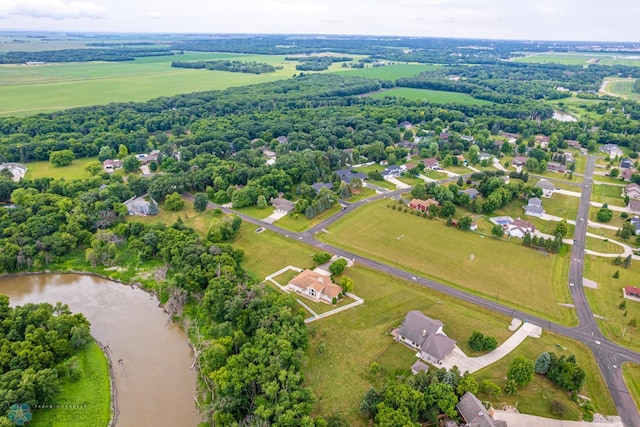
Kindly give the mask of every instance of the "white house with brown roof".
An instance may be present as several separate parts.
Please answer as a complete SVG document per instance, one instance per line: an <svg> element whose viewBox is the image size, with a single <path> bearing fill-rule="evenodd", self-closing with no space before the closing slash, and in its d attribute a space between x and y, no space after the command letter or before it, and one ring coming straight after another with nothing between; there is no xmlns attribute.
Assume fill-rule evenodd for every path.
<svg viewBox="0 0 640 427"><path fill-rule="evenodd" d="M440 165L438 159L434 157L430 158L428 158L423 160L426 169L431 169L431 170L435 169L439 169Z"/></svg>
<svg viewBox="0 0 640 427"><path fill-rule="evenodd" d="M108 159L103 162L103 167L104 171L110 173L114 172L114 170L121 167L121 160L117 159Z"/></svg>
<svg viewBox="0 0 640 427"><path fill-rule="evenodd" d="M535 226L530 222L519 219L515 219L510 223L506 226L506 230L507 234L513 237L523 238L527 233L532 234L535 232Z"/></svg>
<svg viewBox="0 0 640 427"><path fill-rule="evenodd" d="M331 277L311 270L305 270L289 281L287 288L307 298L320 302L331 304L333 299L337 299L342 292L342 287L332 282Z"/></svg>

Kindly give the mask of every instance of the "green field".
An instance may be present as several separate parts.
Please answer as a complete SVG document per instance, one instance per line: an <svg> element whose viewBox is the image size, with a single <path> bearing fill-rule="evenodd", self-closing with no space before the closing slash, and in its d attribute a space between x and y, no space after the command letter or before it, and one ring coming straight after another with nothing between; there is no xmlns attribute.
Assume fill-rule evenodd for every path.
<svg viewBox="0 0 640 427"><path fill-rule="evenodd" d="M88 179L92 177L84 168L87 163L91 161L96 161L98 157L87 158L75 159L70 165L61 167L56 167L48 161L44 161L30 162L25 164L27 167L26 179L48 178L59 179L65 178L68 181L76 179Z"/></svg>
<svg viewBox="0 0 640 427"><path fill-rule="evenodd" d="M578 197L570 196L562 194L555 194L550 198L543 198L542 205L547 214L556 216L572 220L576 220L580 198Z"/></svg>
<svg viewBox="0 0 640 427"><path fill-rule="evenodd" d="M544 52L510 59L516 62L543 63L553 63L569 65L581 65L585 66L590 64L613 65L617 65L640 66L640 57L627 55L584 52L586 53L570 52L565 53L555 52Z"/></svg>
<svg viewBox="0 0 640 427"><path fill-rule="evenodd" d="M251 55L208 53L191 53L183 55L141 58L135 61L118 63L96 62L48 64L43 66L0 65L0 99L12 100L2 104L0 115L26 115L42 112L49 112L67 108L116 102L143 101L162 96L168 96L199 91L207 91L267 82L291 77L295 72L296 61L285 61L284 56L272 55ZM255 74L175 68L170 67L171 62L177 60L202 60L228 58L239 60L264 62L284 68L273 73ZM339 66L334 64L330 70L337 70Z"/></svg>
<svg viewBox="0 0 640 427"><path fill-rule="evenodd" d="M592 189L591 200L600 203L606 203L612 206L624 207L624 197L622 196L623 188L619 186L606 185L598 184L594 184Z"/></svg>
<svg viewBox="0 0 640 427"><path fill-rule="evenodd" d="M184 207L178 211L169 211L164 208L164 203L159 203L159 214L154 216L128 216L127 221L138 221L149 224L165 224L169 226L175 223L178 219L182 219L185 225L192 228L202 236L206 236L212 225L223 219L224 215L216 215L213 210L209 209L203 212L196 212L193 208L193 201L185 200Z"/></svg>
<svg viewBox="0 0 640 427"><path fill-rule="evenodd" d="M368 95L371 97L381 99L387 96L405 98L411 100L422 100L434 103L457 103L471 105L488 105L492 102L474 98L469 95L463 93L411 88L398 87L386 90L384 90Z"/></svg>
<svg viewBox="0 0 640 427"><path fill-rule="evenodd" d="M596 281L599 286L598 290L586 288L585 292L593 313L607 319L596 319L602 332L611 339L626 347L630 347L636 351L640 351L640 302L631 300L623 299L622 288L628 285L636 286L640 281L640 261L633 261L631 267L627 269L613 264L613 258L600 258L592 256L586 256L584 277ZM626 300L626 308L620 310L619 305ZM613 279L615 271L619 271L619 279ZM639 326L633 326L632 319L636 319Z"/></svg>
<svg viewBox="0 0 640 427"><path fill-rule="evenodd" d="M339 74L347 76L358 76L393 81L402 78L412 77L424 71L433 70L437 66L433 66L421 64L395 64L391 65L378 67L369 67L361 69L352 69L345 71L339 71Z"/></svg>
<svg viewBox="0 0 640 427"><path fill-rule="evenodd" d="M605 92L624 98L635 100L640 100L640 93L634 92L633 89L636 79L630 78L607 78L606 81Z"/></svg>
<svg viewBox="0 0 640 427"><path fill-rule="evenodd" d="M345 417L350 425L359 426L369 425L358 415L358 408L365 393L373 385L378 385L383 378L371 378L366 368L375 360L382 368L384 377L391 377L397 373L407 374L409 366L415 361L414 352L392 340L387 334L391 328L399 325L408 311L417 309L445 323L445 332L458 341L458 345L472 355L465 342L473 329L495 337L500 344L511 334L507 329L510 320L506 317L446 296L414 284L361 267L357 266L346 270L345 274L354 280L356 294L366 300L364 305L317 322L309 324L310 342L305 363L305 379L316 398L315 413L324 416L339 414ZM311 257L317 250L291 239L269 232L255 233L255 226L243 224L239 239L233 245L245 251L245 268L261 278L289 264L304 268L313 265ZM583 393L595 399L594 404L602 413L612 414L616 411L609 395L600 392L606 388L592 355L585 345L545 332L539 340L527 339L519 351L532 358L542 351L557 351L556 342L565 346L571 354L575 354L588 375L586 387ZM500 397L507 403L521 402L518 407L543 416L550 416L548 408L537 399L558 399L571 409L570 416L575 419L577 411L566 395L544 379L536 378L534 382L514 395ZM498 363L478 373L478 378L494 378L503 387L505 368ZM483 400L492 400L484 395Z"/></svg>
<svg viewBox="0 0 640 427"><path fill-rule="evenodd" d="M329 234L318 234L319 239L383 262L400 266L406 269L489 298L497 299L501 302L564 324L576 324L575 312L560 307L557 303L569 303L570 297L566 284L569 260L567 254L546 256L532 249L523 247L517 238L508 243L448 227L441 221L431 220L388 208L387 201L377 201L363 206L338 221L328 229Z"/></svg>
<svg viewBox="0 0 640 427"><path fill-rule="evenodd" d="M78 354L79 364L83 374L82 378L75 382L65 379L62 383L61 391L54 402L45 402L59 406L54 408L35 409L32 421L27 425L36 427L61 426L66 424L63 420L73 419L81 421L84 426L106 426L110 418L110 400L111 402L109 375L107 359L100 348L96 343L91 343L88 347Z"/></svg>
<svg viewBox="0 0 640 427"><path fill-rule="evenodd" d="M591 237L586 237L586 249L601 253L608 254L619 254L623 253L624 249L620 246L611 242L608 238L607 240Z"/></svg>

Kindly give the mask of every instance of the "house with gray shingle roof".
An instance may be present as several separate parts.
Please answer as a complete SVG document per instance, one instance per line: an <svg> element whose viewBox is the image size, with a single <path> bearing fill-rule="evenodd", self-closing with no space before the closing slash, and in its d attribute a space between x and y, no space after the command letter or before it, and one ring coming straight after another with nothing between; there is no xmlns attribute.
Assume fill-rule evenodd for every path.
<svg viewBox="0 0 640 427"><path fill-rule="evenodd" d="M293 210L295 206L295 202L290 201L286 199L280 198L273 198L274 197L270 198L270 200L271 205L275 208L276 211L284 213L288 213L292 211Z"/></svg>
<svg viewBox="0 0 640 427"><path fill-rule="evenodd" d="M536 183L534 187L541 188L543 191L543 196L546 197L552 197L555 187L553 183L548 180L544 179L542 179Z"/></svg>
<svg viewBox="0 0 640 427"><path fill-rule="evenodd" d="M406 316L402 324L397 331L397 339L412 348L418 350L417 356L426 361L433 364L441 364L444 359L455 346L457 342L445 335L442 329L444 325L441 321L429 318L420 311L410 311Z"/></svg>
<svg viewBox="0 0 640 427"><path fill-rule="evenodd" d="M464 421L463 427L507 427L507 423L502 420L494 420L482 403L472 392L466 392L460 399L459 403L456 406L457 409Z"/></svg>
<svg viewBox="0 0 640 427"><path fill-rule="evenodd" d="M541 217L544 212L541 199L537 198L538 197L534 197L529 199L528 204L524 207L525 211L525 215Z"/></svg>

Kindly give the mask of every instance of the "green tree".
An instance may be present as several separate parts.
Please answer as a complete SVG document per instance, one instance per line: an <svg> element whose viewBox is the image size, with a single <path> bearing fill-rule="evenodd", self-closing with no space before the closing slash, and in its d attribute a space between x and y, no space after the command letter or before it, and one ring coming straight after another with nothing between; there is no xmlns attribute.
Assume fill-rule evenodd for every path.
<svg viewBox="0 0 640 427"><path fill-rule="evenodd" d="M68 149L64 149L66 150L52 151L49 156L49 159L52 164L57 167L62 167L71 164L75 157L75 155L72 150Z"/></svg>
<svg viewBox="0 0 640 427"><path fill-rule="evenodd" d="M91 176L95 176L99 174L103 169L102 164L98 161L90 161L85 165L84 170L88 172Z"/></svg>
<svg viewBox="0 0 640 427"><path fill-rule="evenodd" d="M347 264L347 262L344 258L340 258L335 261L329 266L329 270L332 274L333 275L340 275L343 271Z"/></svg>
<svg viewBox="0 0 640 427"><path fill-rule="evenodd" d="M499 396L501 393L501 388L496 384L493 381L485 379L480 384L479 388L479 392L495 397Z"/></svg>
<svg viewBox="0 0 640 427"><path fill-rule="evenodd" d="M367 392L360 406L359 411L364 417L371 419L375 418L377 411L377 405L382 401L382 397L374 388L370 388Z"/></svg>
<svg viewBox="0 0 640 427"><path fill-rule="evenodd" d="M257 199L256 205L259 209L263 209L267 208L268 204L266 199L264 195L259 195Z"/></svg>
<svg viewBox="0 0 640 427"><path fill-rule="evenodd" d="M125 144L120 144L118 148L118 152L117 155L118 159L123 159L129 154L127 146L123 145Z"/></svg>
<svg viewBox="0 0 640 427"><path fill-rule="evenodd" d="M517 383L513 380L508 380L504 390L506 394L512 395L516 393L517 391Z"/></svg>
<svg viewBox="0 0 640 427"><path fill-rule="evenodd" d="M624 268L628 268L631 267L632 261L632 255L630 254L625 258L623 262L623 266Z"/></svg>
<svg viewBox="0 0 640 427"><path fill-rule="evenodd" d="M568 232L568 225L566 219L563 218L561 221L557 222L556 226L553 233L555 235L560 234L563 238L567 236Z"/></svg>
<svg viewBox="0 0 640 427"><path fill-rule="evenodd" d="M459 222L460 228L464 230L468 230L471 228L472 222L473 222L471 217L467 215L466 215L461 218L460 218Z"/></svg>
<svg viewBox="0 0 640 427"><path fill-rule="evenodd" d="M502 238L503 234L504 234L504 230L501 225L497 224L495 224L492 228L491 233L498 238Z"/></svg>
<svg viewBox="0 0 640 427"><path fill-rule="evenodd" d="M179 193L175 192L174 193L167 195L165 199L165 209L172 211L177 211L181 210L184 206L184 201L182 197Z"/></svg>
<svg viewBox="0 0 640 427"><path fill-rule="evenodd" d="M125 157L122 159L122 166L125 171L125 172L130 173L134 172L139 169L139 168L141 164L140 160L135 156L134 155L130 155Z"/></svg>
<svg viewBox="0 0 640 427"><path fill-rule="evenodd" d="M507 372L507 379L514 381L516 385L523 386L529 383L533 379L534 375L534 365L532 361L523 356L516 356L512 361Z"/></svg>
<svg viewBox="0 0 640 427"><path fill-rule="evenodd" d="M452 217L455 215L456 209L455 205L450 201L446 200L443 204L440 212L443 217Z"/></svg>
<svg viewBox="0 0 640 427"><path fill-rule="evenodd" d="M608 222L612 219L613 215L613 211L605 207L606 205L599 209L597 216L597 220L600 222Z"/></svg>
<svg viewBox="0 0 640 427"><path fill-rule="evenodd" d="M198 212L202 212L206 210L208 203L208 198L206 193L196 193L194 197L194 210Z"/></svg>
<svg viewBox="0 0 640 427"><path fill-rule="evenodd" d="M539 374L546 375L549 368L551 364L551 355L547 352L542 352L537 358L535 362L534 368L535 372Z"/></svg>
<svg viewBox="0 0 640 427"><path fill-rule="evenodd" d="M467 373L461 377L456 388L456 395L460 396L464 395L467 391L477 395L479 387L475 378Z"/></svg>
<svg viewBox="0 0 640 427"><path fill-rule="evenodd" d="M98 158L99 161L102 162L109 159L113 159L116 157L116 153L114 149L109 146L102 146L99 151Z"/></svg>
<svg viewBox="0 0 640 427"><path fill-rule="evenodd" d="M344 293L349 292L353 292L354 286L353 280L347 276L343 276L341 279L340 284L342 288Z"/></svg>
<svg viewBox="0 0 640 427"><path fill-rule="evenodd" d="M313 255L313 259L314 263L318 265L323 264L327 262L331 259L331 255L329 253L325 252L318 252Z"/></svg>

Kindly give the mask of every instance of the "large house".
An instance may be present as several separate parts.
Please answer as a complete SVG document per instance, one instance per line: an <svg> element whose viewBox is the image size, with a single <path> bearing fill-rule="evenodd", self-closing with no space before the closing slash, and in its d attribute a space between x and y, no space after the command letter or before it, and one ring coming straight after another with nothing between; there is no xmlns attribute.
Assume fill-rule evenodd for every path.
<svg viewBox="0 0 640 427"><path fill-rule="evenodd" d="M521 156L517 156L511 161L512 166L516 167L520 167L526 165L527 161L528 161L528 157Z"/></svg>
<svg viewBox="0 0 640 427"><path fill-rule="evenodd" d="M148 201L143 198L139 197L133 197L123 203L127 209L128 215L135 215L142 216L153 215L157 215L158 213L157 203L152 198Z"/></svg>
<svg viewBox="0 0 640 427"><path fill-rule="evenodd" d="M524 207L525 211L525 215L539 217L543 215L544 211L541 199L537 198L538 197L533 197L528 200L528 204Z"/></svg>
<svg viewBox="0 0 640 427"><path fill-rule="evenodd" d="M115 169L120 168L122 165L121 160L117 159L108 159L103 162L103 169L104 171L109 173L113 173Z"/></svg>
<svg viewBox="0 0 640 427"><path fill-rule="evenodd" d="M639 215L640 215L640 200L631 199L629 202L628 206L628 210L632 213Z"/></svg>
<svg viewBox="0 0 640 427"><path fill-rule="evenodd" d="M563 173L567 172L566 171L566 165L562 164L558 162L549 161L546 166L546 170L550 172Z"/></svg>
<svg viewBox="0 0 640 427"><path fill-rule="evenodd" d="M633 166L633 162L632 160L628 158L625 158L620 161L620 169L631 169Z"/></svg>
<svg viewBox="0 0 640 427"><path fill-rule="evenodd" d="M418 356L423 360L435 364L441 364L444 359L457 343L443 333L443 322L428 317L419 311L410 311L406 316L402 324L397 331L397 339L412 348L419 350Z"/></svg>
<svg viewBox="0 0 640 427"><path fill-rule="evenodd" d="M430 206L434 205L437 206L439 205L439 202L434 199L430 198L426 200L417 199L413 199L409 202L409 206L410 208L424 212L428 211Z"/></svg>
<svg viewBox="0 0 640 427"><path fill-rule="evenodd" d="M471 392L466 392L460 399L459 403L455 405L464 421L463 427L507 427L507 423L502 420L494 420L480 400Z"/></svg>
<svg viewBox="0 0 640 427"><path fill-rule="evenodd" d="M636 235L640 235L640 218L637 216L635 216L629 220L629 222L634 228L634 234Z"/></svg>
<svg viewBox="0 0 640 427"><path fill-rule="evenodd" d="M287 213L287 214L293 210L295 206L295 202L293 202L283 198L275 198L271 197L270 202L271 204L277 212L282 213Z"/></svg>
<svg viewBox="0 0 640 427"><path fill-rule="evenodd" d="M13 175L12 180L15 182L17 182L24 177L27 171L27 167L20 163L9 162L0 164L0 171L7 170Z"/></svg>
<svg viewBox="0 0 640 427"><path fill-rule="evenodd" d="M476 189L474 188L468 188L470 189L463 190L459 190L459 194L468 194L470 198L470 199L474 199L482 194Z"/></svg>
<svg viewBox="0 0 640 427"><path fill-rule="evenodd" d="M357 172L350 169L339 170L334 172L337 174L341 181L343 181L347 184L350 185L353 180L358 179L364 181L367 177L367 175L361 172Z"/></svg>
<svg viewBox="0 0 640 427"><path fill-rule="evenodd" d="M160 152L159 150L154 150L149 153L137 154L136 157L141 163L143 165L145 165L153 162L157 162Z"/></svg>
<svg viewBox="0 0 640 427"><path fill-rule="evenodd" d="M604 144L600 149L600 151L608 154L611 159L613 159L617 157L621 157L624 153L623 152L618 146L617 144Z"/></svg>
<svg viewBox="0 0 640 427"><path fill-rule="evenodd" d="M429 170L439 169L440 165L438 159L434 157L430 158L428 158L423 160L424 166L425 164L425 169L431 169Z"/></svg>
<svg viewBox="0 0 640 427"><path fill-rule="evenodd" d="M552 197L555 187L553 183L548 180L544 179L542 179L536 183L534 187L541 188L543 192L542 196L546 197Z"/></svg>
<svg viewBox="0 0 640 427"><path fill-rule="evenodd" d="M516 219L507 224L506 229L507 234L513 237L523 238L527 233L532 234L535 232L535 227L532 223L520 219Z"/></svg>
<svg viewBox="0 0 640 427"><path fill-rule="evenodd" d="M385 169L381 174L383 177L388 178L399 177L402 173L402 172L406 170L406 166L404 165L391 165L386 168Z"/></svg>
<svg viewBox="0 0 640 427"><path fill-rule="evenodd" d="M288 289L292 290L301 295L319 302L332 303L334 298L338 298L342 291L341 286L334 284L331 280L330 276L324 275L311 270L305 270L289 281L288 285Z"/></svg>
<svg viewBox="0 0 640 427"><path fill-rule="evenodd" d="M631 199L640 199L640 185L639 185L635 183L631 183L626 186L625 190L625 194Z"/></svg>

